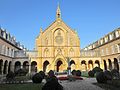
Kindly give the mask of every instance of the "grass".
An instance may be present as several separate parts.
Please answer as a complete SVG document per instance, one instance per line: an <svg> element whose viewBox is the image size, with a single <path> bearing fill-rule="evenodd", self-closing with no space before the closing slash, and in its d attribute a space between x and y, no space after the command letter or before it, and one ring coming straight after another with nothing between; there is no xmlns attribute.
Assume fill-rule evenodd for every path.
<svg viewBox="0 0 120 90"><path fill-rule="evenodd" d="M81 74L82 77L89 77L88 74L88 72L86 71L82 71Z"/></svg>
<svg viewBox="0 0 120 90"><path fill-rule="evenodd" d="M0 84L0 90L42 90L42 88L43 84L37 84L29 83L27 84Z"/></svg>

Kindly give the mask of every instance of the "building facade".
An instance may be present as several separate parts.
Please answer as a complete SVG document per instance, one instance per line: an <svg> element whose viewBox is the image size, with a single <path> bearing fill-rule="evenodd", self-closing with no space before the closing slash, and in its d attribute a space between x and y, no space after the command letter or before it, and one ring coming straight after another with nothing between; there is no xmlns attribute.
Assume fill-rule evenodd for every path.
<svg viewBox="0 0 120 90"><path fill-rule="evenodd" d="M80 41L78 36L76 32L69 27L63 22L61 18L61 14L59 6L58 7L56 13L56 20L44 31L40 30L40 33L36 39L36 44L35 51L37 52L34 52L35 56L32 54L30 54L31 60L31 61L36 63L38 71L39 70L47 71L52 70L59 72L61 72L67 70L68 64L68 58L71 58L71 62L70 62L72 69L79 69L79 65L77 65L77 64L80 59ZM32 63L31 66L33 66Z"/></svg>
<svg viewBox="0 0 120 90"><path fill-rule="evenodd" d="M69 63L70 65L72 70L74 69L78 70L87 71L91 70L95 67L99 67L103 69L104 70L118 69L119 71L120 63L120 28L110 33L99 40L83 49L80 49L80 40L76 32L66 25L61 18L61 14L59 6L58 7L56 13L56 20L45 30L40 29L40 33L36 39L36 46L34 51L28 52L29 55L31 59L31 66L33 67L33 71L35 69L40 70L44 70L42 71L48 72L49 70L53 70L59 72L66 71ZM69 62L68 64L68 60L69 58Z"/></svg>
<svg viewBox="0 0 120 90"><path fill-rule="evenodd" d="M101 38L97 41L92 44L91 44L83 49L84 50L86 51L91 50L93 51L98 50L100 52L102 63L103 61L102 65L104 66L103 68L104 70L108 70L115 69L120 70L120 28L117 28L117 29L112 32L111 32L103 37Z"/></svg>
<svg viewBox="0 0 120 90"><path fill-rule="evenodd" d="M76 69L76 70L87 71L91 70L95 67L99 67L103 69L104 70L109 70L116 69L120 71L120 28L117 29L101 38L97 41L89 45L82 49L80 47L80 40L76 32L64 23L62 19L61 18L61 13L59 5L56 12L56 18L55 20L49 27L44 30L40 29L40 32L35 41L35 49L31 51L27 51L19 44L21 43L16 42L15 38L13 37L3 29L0 29L0 74L6 74L10 71L16 71L21 68L27 69L29 73L32 72L38 72L41 70L45 71L43 72L48 72L49 70L53 70L57 72L63 72L67 70L70 65L71 69L71 70Z"/></svg>
<svg viewBox="0 0 120 90"><path fill-rule="evenodd" d="M18 42L17 43L15 37L11 36L10 33L6 33L8 32L4 29L0 28L0 75L6 74L10 71L14 71L13 72L18 70L19 69L25 67L23 68L27 68L27 64L28 65L30 61L28 57L26 56L24 50L25 52L23 45L19 45L21 44Z"/></svg>

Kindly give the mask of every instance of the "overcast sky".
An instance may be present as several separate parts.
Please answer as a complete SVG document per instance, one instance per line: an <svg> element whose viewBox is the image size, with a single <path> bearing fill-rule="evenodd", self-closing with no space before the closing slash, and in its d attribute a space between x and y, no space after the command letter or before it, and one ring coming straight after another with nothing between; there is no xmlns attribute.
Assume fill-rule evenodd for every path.
<svg viewBox="0 0 120 90"><path fill-rule="evenodd" d="M55 20L56 16L56 11L58 3L59 2L61 10L62 16L62 20L69 26L73 29L77 31L80 38L80 42L81 48L82 48L95 41L99 39L108 33L114 30L119 27L120 27L120 0L0 0L0 26L4 28L9 32L16 37L17 41L19 41L29 49L33 49L35 44L35 38L39 35L40 29L41 26L43 29L44 30Z"/></svg>

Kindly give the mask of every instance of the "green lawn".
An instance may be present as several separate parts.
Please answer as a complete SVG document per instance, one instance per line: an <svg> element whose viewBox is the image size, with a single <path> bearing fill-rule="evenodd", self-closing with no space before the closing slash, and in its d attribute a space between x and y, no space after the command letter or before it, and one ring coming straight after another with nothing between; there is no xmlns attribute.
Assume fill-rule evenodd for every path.
<svg viewBox="0 0 120 90"><path fill-rule="evenodd" d="M37 84L30 83L26 84L0 84L0 90L43 90L41 89L43 85L44 84Z"/></svg>

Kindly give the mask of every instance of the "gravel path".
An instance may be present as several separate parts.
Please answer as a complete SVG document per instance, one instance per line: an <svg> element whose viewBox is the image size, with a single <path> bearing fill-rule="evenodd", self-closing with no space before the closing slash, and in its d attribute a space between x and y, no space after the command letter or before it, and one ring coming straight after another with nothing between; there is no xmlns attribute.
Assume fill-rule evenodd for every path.
<svg viewBox="0 0 120 90"><path fill-rule="evenodd" d="M66 81L62 81L61 84L64 88L64 90L105 90L97 86L92 84L92 83L96 83L96 79L94 78L86 78L83 80L77 80L72 82Z"/></svg>

